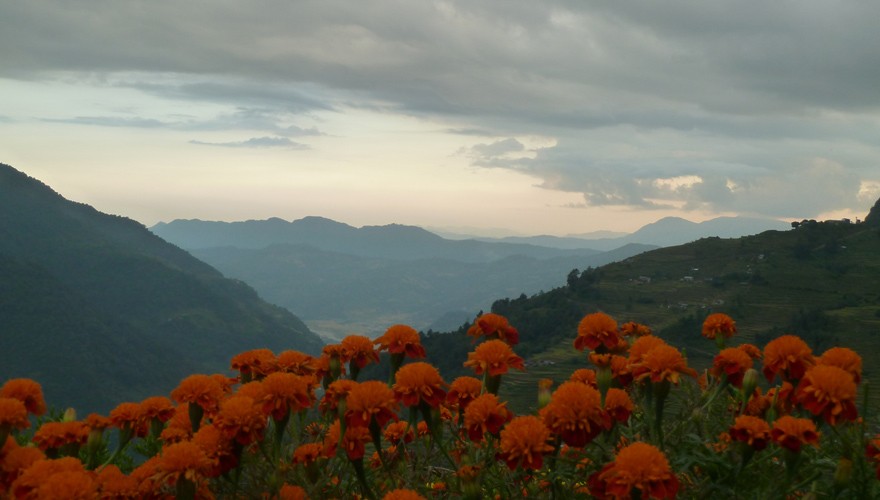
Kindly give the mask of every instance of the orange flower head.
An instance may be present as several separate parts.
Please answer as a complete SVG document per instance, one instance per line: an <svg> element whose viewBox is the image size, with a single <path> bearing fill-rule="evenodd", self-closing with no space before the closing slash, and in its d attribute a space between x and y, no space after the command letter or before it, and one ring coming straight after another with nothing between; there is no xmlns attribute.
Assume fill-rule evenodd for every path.
<svg viewBox="0 0 880 500"><path fill-rule="evenodd" d="M756 346L752 344L747 343L741 344L735 347L745 352L753 361L760 359L763 357L762 351Z"/></svg>
<svg viewBox="0 0 880 500"><path fill-rule="evenodd" d="M342 445L349 459L354 460L362 459L366 451L365 444L371 441L370 431L365 427L351 426L353 427L347 427L342 440Z"/></svg>
<svg viewBox="0 0 880 500"><path fill-rule="evenodd" d="M506 408L506 403L500 401L494 394L487 393L479 396L470 403L464 411L464 428L470 440L476 443L482 442L484 435L488 433L497 437L502 427L513 418L513 414Z"/></svg>
<svg viewBox="0 0 880 500"><path fill-rule="evenodd" d="M341 400L346 399L351 390L359 384L357 382L349 379L340 379L333 382L327 387L319 405L321 412L325 414L336 411Z"/></svg>
<svg viewBox="0 0 880 500"><path fill-rule="evenodd" d="M44 414L47 408L44 399L41 385L37 382L31 379L24 378L8 379L0 389L0 398L13 398L23 402L28 412L31 414L39 416Z"/></svg>
<svg viewBox="0 0 880 500"><path fill-rule="evenodd" d="M648 335L653 335L651 330L648 326L631 321L620 325L620 331L624 336L635 337L640 337Z"/></svg>
<svg viewBox="0 0 880 500"><path fill-rule="evenodd" d="M574 371L569 378L569 381L579 382L587 385L595 389L598 389L596 374L594 370L585 368L581 368Z"/></svg>
<svg viewBox="0 0 880 500"><path fill-rule="evenodd" d="M540 469L543 465L543 455L554 449L548 442L551 437L551 432L539 417L531 415L513 418L500 433L500 451L497 458L505 461L510 469L514 470L520 467L528 469ZM587 387L580 384L581 387Z"/></svg>
<svg viewBox="0 0 880 500"><path fill-rule="evenodd" d="M414 434L408 423L404 421L399 421L395 422L389 423L383 432L383 437L392 445L396 445L401 441L408 443L414 440Z"/></svg>
<svg viewBox="0 0 880 500"><path fill-rule="evenodd" d="M306 491L300 486L296 485L284 484L281 488L278 495L278 500L308 500L308 495Z"/></svg>
<svg viewBox="0 0 880 500"><path fill-rule="evenodd" d="M299 351L293 350L285 350L278 354L276 358L276 364L279 371L289 372L304 376L316 374L317 368L315 358Z"/></svg>
<svg viewBox="0 0 880 500"><path fill-rule="evenodd" d="M45 455L39 448L28 446L21 447L16 444L14 439L10 436L7 441L7 445L11 442L14 446L6 446L0 454L0 491L7 491L18 476L36 462L46 459Z"/></svg>
<svg viewBox="0 0 880 500"><path fill-rule="evenodd" d="M772 381L778 373L784 381L793 381L800 380L804 375L807 369L815 364L811 349L802 339L793 335L783 335L769 342L764 349L764 365L763 372L768 381Z"/></svg>
<svg viewBox="0 0 880 500"><path fill-rule="evenodd" d="M148 428L154 420L159 422L164 423L171 419L175 412L175 408L173 403L169 398L162 396L148 397L140 403L137 410L138 416L138 425L144 428Z"/></svg>
<svg viewBox="0 0 880 500"><path fill-rule="evenodd" d="M606 394L604 408L607 414L615 421L623 423L627 421L634 410L634 404L626 391L618 388L609 388Z"/></svg>
<svg viewBox="0 0 880 500"><path fill-rule="evenodd" d="M394 325L387 329L385 333L373 342L379 345L378 351L387 351L392 354L404 354L408 357L416 359L424 358L426 354L419 335L415 329L409 326L400 324Z"/></svg>
<svg viewBox="0 0 880 500"><path fill-rule="evenodd" d="M865 451L866 457L877 466L876 473L879 480L880 478L880 435L876 435L867 443Z"/></svg>
<svg viewBox="0 0 880 500"><path fill-rule="evenodd" d="M659 345L646 353L639 364L632 367L633 371L633 376L635 380L643 380L648 378L653 382L669 381L673 383L678 384L681 374L689 375L696 378L696 371L688 367L686 361L679 350L669 345Z"/></svg>
<svg viewBox="0 0 880 500"><path fill-rule="evenodd" d="M393 390L384 383L379 381L365 381L352 388L347 398L347 405L346 420L349 427L368 427L373 419L380 428L385 426L388 421L397 419L396 413L398 406Z"/></svg>
<svg viewBox="0 0 880 500"><path fill-rule="evenodd" d="M413 362L400 368L395 375L395 382L393 389L396 399L406 406L418 406L421 400L433 408L437 408L446 397L446 391L442 388L446 385L437 369L433 366L424 362Z"/></svg>
<svg viewBox="0 0 880 500"><path fill-rule="evenodd" d="M589 478L590 493L601 499L623 499L632 497L634 490L639 490L642 499L674 499L680 486L678 480L672 471L665 455L658 448L646 443L636 442L621 449L614 460Z"/></svg>
<svg viewBox="0 0 880 500"><path fill-rule="evenodd" d="M198 405L207 413L214 413L218 407L225 394L225 390L218 379L208 375L197 374L191 375L182 380L178 386L170 393L173 400L180 404L187 403Z"/></svg>
<svg viewBox="0 0 880 500"><path fill-rule="evenodd" d="M215 478L220 476L235 468L239 464L239 459L234 449L233 443L225 438L217 427L214 424L202 425L197 432L193 435L191 441L201 448L211 462L211 468L205 472L206 477Z"/></svg>
<svg viewBox="0 0 880 500"><path fill-rule="evenodd" d="M737 331L734 320L728 315L721 313L713 313L706 318L702 326L702 336L708 339L714 339L719 335L726 339L734 335Z"/></svg>
<svg viewBox="0 0 880 500"><path fill-rule="evenodd" d="M468 376L463 376L455 379L450 385L446 400L447 404L463 410L477 397L481 394L482 388L482 382L476 378Z"/></svg>
<svg viewBox="0 0 880 500"><path fill-rule="evenodd" d="M230 441L235 441L244 446L251 444L261 439L267 423L266 418L261 411L260 406L250 397L239 395L234 395L223 401L213 422L224 438Z"/></svg>
<svg viewBox="0 0 880 500"><path fill-rule="evenodd" d="M231 369L239 371L242 377L242 381L246 382L252 379L259 379L277 370L277 362L274 354L270 349L261 348L243 352L233 357L231 361Z"/></svg>
<svg viewBox="0 0 880 500"><path fill-rule="evenodd" d="M770 425L764 420L755 416L745 415L740 415L735 420L734 424L729 430L729 434L732 440L743 442L755 450L759 451L765 448L770 440Z"/></svg>
<svg viewBox="0 0 880 500"><path fill-rule="evenodd" d="M517 329L510 325L507 319L503 316L493 313L486 313L477 318L475 322L467 331L468 335L478 338L482 336L501 340L512 346L518 344L519 340L519 334Z"/></svg>
<svg viewBox="0 0 880 500"><path fill-rule="evenodd" d="M275 372L265 377L261 382L262 394L257 402L262 405L263 414L271 415L274 420L281 421L291 412L297 412L311 407L313 398L311 383L312 378L284 372Z"/></svg>
<svg viewBox="0 0 880 500"><path fill-rule="evenodd" d="M118 405L110 412L109 417L112 425L120 430L131 429L135 436L144 437L147 432L147 426L141 425L140 412L140 404L129 402L123 402Z"/></svg>
<svg viewBox="0 0 880 500"><path fill-rule="evenodd" d="M652 335L637 338L630 347L629 352L629 364L636 364L641 362L642 358L651 350L654 348L662 345L666 345L666 342L662 339Z"/></svg>
<svg viewBox="0 0 880 500"><path fill-rule="evenodd" d="M753 361L746 352L738 348L725 348L720 351L718 355L715 356L712 367L709 371L713 376L720 379L725 374L728 382L735 387L742 387L742 383L745 372L752 367Z"/></svg>
<svg viewBox="0 0 880 500"><path fill-rule="evenodd" d="M175 412L160 435L160 439L165 443L168 444L184 440L190 440L192 436L192 423L189 414L187 405L181 405L175 408Z"/></svg>
<svg viewBox="0 0 880 500"><path fill-rule="evenodd" d="M299 464L306 465L314 462L318 459L322 457L323 445L322 443L306 443L297 447L293 455L293 464Z"/></svg>
<svg viewBox="0 0 880 500"><path fill-rule="evenodd" d="M613 377L622 387L626 387L631 384L633 377L629 359L620 355L612 355L611 358L610 366Z"/></svg>
<svg viewBox="0 0 880 500"><path fill-rule="evenodd" d="M207 476L213 465L203 449L194 443L184 441L167 446L162 451L157 465L158 473L154 480L160 483L174 485L182 478L196 484L202 482Z"/></svg>
<svg viewBox="0 0 880 500"><path fill-rule="evenodd" d="M805 445L818 446L819 435L814 424L810 419L798 418L786 415L774 421L770 434L771 439L780 446L796 453Z"/></svg>
<svg viewBox="0 0 880 500"><path fill-rule="evenodd" d="M43 480L33 493L33 498L48 499L61 498L71 500L90 500L96 498L98 493L98 487L92 475L88 471L82 470L75 471L64 471L58 472L49 476Z"/></svg>
<svg viewBox="0 0 880 500"><path fill-rule="evenodd" d="M6 397L0 397L0 431L5 430L7 432L12 429L23 429L29 427L30 423L28 417L28 411L25 403L18 399Z"/></svg>
<svg viewBox="0 0 880 500"><path fill-rule="evenodd" d="M621 339L616 321L610 316L604 313L596 312L585 316L580 322L578 328L578 335L574 342L574 347L581 351L585 349L596 350L601 346L606 350L613 350L618 347Z"/></svg>
<svg viewBox="0 0 880 500"><path fill-rule="evenodd" d="M101 468L97 474L95 480L99 488L102 499L132 499L139 498L138 485L134 477L124 474L115 464L110 464Z"/></svg>
<svg viewBox="0 0 880 500"><path fill-rule="evenodd" d="M46 422L36 431L32 439L43 451L57 449L69 444L79 446L85 443L89 435L89 429L83 422L77 421L64 421L60 422Z"/></svg>
<svg viewBox="0 0 880 500"><path fill-rule="evenodd" d="M524 360L515 354L509 345L501 340L493 339L484 342L478 345L474 351L468 354L468 359L463 365L467 367L471 367L477 375L481 375L486 372L491 376L501 375L507 372L510 368L525 369Z"/></svg>
<svg viewBox="0 0 880 500"><path fill-rule="evenodd" d="M63 491L50 496L50 492L46 492L46 496L40 496L38 492L40 487L54 475L69 472L79 474L86 473L83 465L78 458L70 457L65 457L53 460L37 460L21 472L11 485L7 493L10 498L67 498Z"/></svg>
<svg viewBox="0 0 880 500"><path fill-rule="evenodd" d="M426 498L422 496L415 491L408 489L396 489L387 493L381 500L426 500Z"/></svg>
<svg viewBox="0 0 880 500"><path fill-rule="evenodd" d="M794 399L813 414L821 417L832 426L843 420L848 421L854 421L858 416L855 402L857 387L851 375L844 369L831 365L818 365L808 370L795 391Z"/></svg>
<svg viewBox="0 0 880 500"><path fill-rule="evenodd" d="M862 375L862 360L861 356L851 349L843 347L832 347L822 354L817 361L818 364L836 366L843 369L851 374L856 384L860 383Z"/></svg>
<svg viewBox="0 0 880 500"><path fill-rule="evenodd" d="M345 362L350 362L359 368L363 368L370 363L379 363L379 357L378 353L373 346L374 344L370 338L362 335L356 335L352 334L345 337L340 343L342 356L341 359Z"/></svg>
<svg viewBox="0 0 880 500"><path fill-rule="evenodd" d="M610 418L603 408L599 391L583 383L568 381L562 383L552 394L549 404L540 410L540 415L547 428L555 435L559 436L565 444L577 448L582 448L593 440L597 435L611 426Z"/></svg>

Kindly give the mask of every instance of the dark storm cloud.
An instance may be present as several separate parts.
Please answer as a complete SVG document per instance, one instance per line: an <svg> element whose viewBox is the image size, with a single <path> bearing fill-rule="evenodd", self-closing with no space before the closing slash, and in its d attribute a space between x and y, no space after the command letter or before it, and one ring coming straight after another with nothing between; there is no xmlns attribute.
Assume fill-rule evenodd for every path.
<svg viewBox="0 0 880 500"><path fill-rule="evenodd" d="M400 0L296 2L265 0L255 5L233 2L181 1L129 2L33 0L0 5L0 77L40 79L58 74L107 77L113 85L129 87L167 98L218 102L249 111L227 116L231 123L252 123L253 128L278 137L297 137L298 130L282 131L296 114L357 108L416 115L449 122L453 133L495 138L495 147L514 146L515 137L537 134L558 142L524 159L507 150L469 150L475 165L515 169L539 178L544 187L583 193L585 203L655 207L673 203L713 210L754 210L773 215L851 207L862 181L877 180L880 127L880 29L880 2L818 0L763 2L755 0L634 2L572 1L527 2L511 0L410 2ZM681 186L664 180L695 175L701 182ZM831 183L819 197L817 183Z"/></svg>

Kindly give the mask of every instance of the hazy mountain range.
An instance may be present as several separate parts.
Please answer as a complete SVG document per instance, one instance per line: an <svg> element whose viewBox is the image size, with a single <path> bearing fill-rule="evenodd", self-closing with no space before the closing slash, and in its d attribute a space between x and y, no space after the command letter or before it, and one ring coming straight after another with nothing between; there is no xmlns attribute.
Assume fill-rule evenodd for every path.
<svg viewBox="0 0 880 500"><path fill-rule="evenodd" d="M355 227L321 217L308 217L290 222L278 218L235 222L180 220L158 224L150 229L161 237L184 248L227 275L253 285L263 297L296 313L314 330L331 338L355 331L375 333L396 322L407 323L421 329L448 331L471 319L480 309L487 309L497 298L531 295L563 285L569 271L601 266L664 245L681 243L704 236L731 236L790 226L774 220L721 218L699 224L668 217L624 237L598 239L544 236L491 239L447 239L419 227L398 225Z"/></svg>
<svg viewBox="0 0 880 500"><path fill-rule="evenodd" d="M79 411L106 411L121 402L170 392L184 376L194 373L227 372L230 358L240 351L261 347L319 352L322 342L297 318L282 308L263 302L249 285L223 277L218 271L158 237L134 220L100 213L88 205L68 201L41 182L0 163L0 381L15 377L32 377L42 384L49 403L60 408L74 404Z"/></svg>

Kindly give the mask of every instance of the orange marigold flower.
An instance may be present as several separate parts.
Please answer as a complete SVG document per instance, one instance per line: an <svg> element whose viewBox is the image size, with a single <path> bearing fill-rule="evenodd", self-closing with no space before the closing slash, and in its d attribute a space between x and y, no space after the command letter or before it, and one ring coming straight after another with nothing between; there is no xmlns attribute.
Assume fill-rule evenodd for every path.
<svg viewBox="0 0 880 500"><path fill-rule="evenodd" d="M843 347L832 347L826 351L818 358L817 363L823 365L827 365L836 366L848 372L853 378L856 384L860 384L862 373L862 360L861 356L851 349Z"/></svg>
<svg viewBox="0 0 880 500"><path fill-rule="evenodd" d="M162 450L159 460L156 465L157 473L153 478L157 483L174 485L181 479L185 479L194 484L198 484L206 478L213 466L211 461L201 447L194 443L184 441L169 445Z"/></svg>
<svg viewBox="0 0 880 500"><path fill-rule="evenodd" d="M446 385L437 369L429 363L421 362L415 362L403 366L396 373L393 388L395 398L405 406L418 406L421 400L434 409L446 398L446 391L442 388Z"/></svg>
<svg viewBox="0 0 880 500"><path fill-rule="evenodd" d="M729 434L732 440L743 442L754 449L760 451L766 447L770 439L770 425L764 420L755 416L745 415L741 415L736 418L734 423L729 430Z"/></svg>
<svg viewBox="0 0 880 500"><path fill-rule="evenodd" d="M614 420L622 423L628 420L634 409L634 404L626 391L618 388L609 388L605 397L605 404L604 408L607 414Z"/></svg>
<svg viewBox="0 0 880 500"><path fill-rule="evenodd" d="M138 406L138 425L144 428L149 428L154 421L164 423L171 419L176 410L172 402L169 398L160 396L150 397L142 401Z"/></svg>
<svg viewBox="0 0 880 500"><path fill-rule="evenodd" d="M515 417L505 426L500 435L500 451L497 458L505 461L511 470L521 467L528 469L540 469L543 465L543 455L554 449L548 442L551 437L551 432L540 418L532 415ZM581 384L576 384L582 387L587 387Z"/></svg>
<svg viewBox="0 0 880 500"><path fill-rule="evenodd" d="M200 407L206 412L210 414L216 411L225 394L225 390L218 379L208 375L197 374L191 375L182 380L178 386L171 393L172 399L178 403L189 403L194 404Z"/></svg>
<svg viewBox="0 0 880 500"><path fill-rule="evenodd" d="M300 486L296 485L284 484L281 488L278 495L278 500L308 500L308 495L306 491Z"/></svg>
<svg viewBox="0 0 880 500"><path fill-rule="evenodd" d="M231 441L235 441L242 445L248 445L261 439L264 430L267 424L266 419L260 410L260 406L250 397L238 395L233 395L222 403L213 423L225 438Z"/></svg>
<svg viewBox="0 0 880 500"><path fill-rule="evenodd" d="M312 404L312 395L311 378L285 372L277 372L268 375L261 381L262 393L256 402L261 405L264 414L271 415L274 420L281 421L290 413L310 408Z"/></svg>
<svg viewBox="0 0 880 500"><path fill-rule="evenodd" d="M192 442L199 446L205 453L208 458L211 462L211 467L205 473L206 476L211 478L218 477L235 468L238 464L239 460L233 448L233 443L225 438L223 436L218 428L212 424L202 426L192 437Z"/></svg>
<svg viewBox="0 0 880 500"><path fill-rule="evenodd" d="M366 451L365 444L371 441L370 432L367 427L350 426L346 428L342 442L343 449L350 460L355 460L362 459Z"/></svg>
<svg viewBox="0 0 880 500"><path fill-rule="evenodd" d="M129 429L132 431L135 436L144 437L147 433L147 427L141 425L140 414L140 408L139 404L130 402L124 402L116 406L109 414L109 418L113 426L123 431Z"/></svg>
<svg viewBox="0 0 880 500"><path fill-rule="evenodd" d="M41 385L37 382L31 379L24 378L8 379L0 389L0 397L12 398L23 402L28 412L34 415L43 415L46 411L46 405L44 399Z"/></svg>
<svg viewBox="0 0 880 500"><path fill-rule="evenodd" d="M387 351L392 354L398 354L405 353L408 357L417 359L424 358L426 354L421 342L418 332L410 326L398 324L394 325L387 329L385 333L373 342L379 345L378 351Z"/></svg>
<svg viewBox="0 0 880 500"><path fill-rule="evenodd" d="M98 491L98 486L93 477L90 473L84 470L70 471L57 472L42 480L40 484L33 493L33 498L46 499L87 500L92 500L97 497Z"/></svg>
<svg viewBox="0 0 880 500"><path fill-rule="evenodd" d="M36 431L33 437L33 441L38 445L42 451L57 449L69 444L79 446L85 443L89 435L89 428L82 422L76 421L60 422L46 422Z"/></svg>
<svg viewBox="0 0 880 500"><path fill-rule="evenodd" d="M712 313L704 321L702 327L702 335L708 339L714 339L719 335L725 338L729 338L737 332L736 326L734 320L728 315L721 313Z"/></svg>
<svg viewBox="0 0 880 500"><path fill-rule="evenodd" d="M323 443L306 443L297 447L294 452L292 462L295 464L300 464L305 465L314 462L322 456L323 448Z"/></svg>
<svg viewBox="0 0 880 500"><path fill-rule="evenodd" d="M632 381L633 377L629 359L623 356L617 355L612 355L610 365L613 378L622 386L625 387L629 386Z"/></svg>
<svg viewBox="0 0 880 500"><path fill-rule="evenodd" d="M0 397L0 433L4 438L11 429L23 429L29 427L30 423L28 417L28 411L25 403L18 399L6 397Z"/></svg>
<svg viewBox="0 0 880 500"><path fill-rule="evenodd" d="M651 330L648 326L631 321L620 325L620 331L624 336L639 337L653 334Z"/></svg>
<svg viewBox="0 0 880 500"><path fill-rule="evenodd" d="M190 419L187 405L182 405L175 408L175 412L171 419L167 422L166 428L160 434L160 438L164 443L168 444L184 440L189 440L192 435L192 424Z"/></svg>
<svg viewBox="0 0 880 500"><path fill-rule="evenodd" d="M464 427L470 440L476 443L481 442L485 433L497 436L503 426L513 418L513 414L506 408L506 403L500 401L494 394L487 393L479 396L470 403L465 410L464 415Z"/></svg>
<svg viewBox="0 0 880 500"><path fill-rule="evenodd" d="M609 415L603 409L599 391L583 383L567 381L562 383L552 394L549 404L540 410L540 415L544 423L551 432L561 438L568 445L580 449L590 442L602 431L610 428L611 422Z"/></svg>
<svg viewBox="0 0 880 500"><path fill-rule="evenodd" d="M314 357L296 350L285 350L277 355L276 360L276 364L279 371L291 372L300 375L313 375L317 370L316 361Z"/></svg>
<svg viewBox="0 0 880 500"><path fill-rule="evenodd" d="M111 426L112 423L109 418L96 413L90 413L84 420L85 425L92 431L102 431Z"/></svg>
<svg viewBox="0 0 880 500"><path fill-rule="evenodd" d="M384 496L383 496L382 500L425 500L427 499L414 491L409 489L396 489L389 492Z"/></svg>
<svg viewBox="0 0 880 500"><path fill-rule="evenodd" d="M481 375L486 371L491 376L501 375L507 372L510 368L525 369L524 360L515 354L509 345L500 340L495 339L484 342L478 345L474 351L468 354L468 359L463 365L467 367L471 367L477 375Z"/></svg>
<svg viewBox="0 0 880 500"><path fill-rule="evenodd" d="M817 365L807 371L797 388L793 398L813 414L821 417L832 426L842 420L851 421L856 419L858 415L855 403L857 388L856 384L851 375L843 369L833 365Z"/></svg>
<svg viewBox="0 0 880 500"><path fill-rule="evenodd" d="M277 370L277 364L275 355L270 349L260 348L243 352L234 356L231 360L231 368L240 372L243 383L254 379L259 379Z"/></svg>
<svg viewBox="0 0 880 500"><path fill-rule="evenodd" d="M580 382L597 389L598 388L596 374L595 370L584 368L574 370L569 378L569 381Z"/></svg>
<svg viewBox="0 0 880 500"><path fill-rule="evenodd" d="M818 446L819 435L813 422L808 419L793 417L786 415L774 421L770 433L771 439L780 446L794 452L799 452L802 446L809 444Z"/></svg>
<svg viewBox="0 0 880 500"><path fill-rule="evenodd" d="M100 499L136 499L141 497L138 490L138 485L136 479L123 473L115 464L110 464L101 468L96 475L95 480L100 491Z"/></svg>
<svg viewBox="0 0 880 500"><path fill-rule="evenodd" d="M4 453L0 453L0 491L6 491L20 474L36 462L45 459L45 455L39 448L28 446L19 447L16 443L14 439L9 437L7 443L12 442L14 446L4 447Z"/></svg>
<svg viewBox="0 0 880 500"><path fill-rule="evenodd" d="M519 334L517 329L510 325L507 319L503 316L493 313L485 313L476 319L475 323L466 331L469 336L477 337L484 336L488 338L493 338L501 340L512 346L518 344L519 340Z"/></svg>
<svg viewBox="0 0 880 500"><path fill-rule="evenodd" d="M746 343L736 346L739 349L745 352L753 361L762 358L762 353L760 349L755 345Z"/></svg>
<svg viewBox="0 0 880 500"><path fill-rule="evenodd" d="M391 445L396 445L401 441L408 443L414 441L414 434L408 422L402 421L389 423L383 432L383 436Z"/></svg>
<svg viewBox="0 0 880 500"><path fill-rule="evenodd" d="M354 386L346 399L347 403L346 421L349 426L358 427L368 427L373 419L380 428L385 426L388 421L397 419L396 411L398 406L394 392L385 383L378 381L367 381Z"/></svg>
<svg viewBox="0 0 880 500"><path fill-rule="evenodd" d="M601 470L589 478L590 493L600 499L617 499L632 498L635 489L640 492L640 497L644 499L671 499L676 497L679 486L678 480L672 471L665 455L657 448L647 443L637 442L627 446L619 451L614 461L608 464Z"/></svg>
<svg viewBox="0 0 880 500"><path fill-rule="evenodd" d="M37 460L21 472L19 476L13 481L8 492L11 498L66 498L63 494L47 497L40 497L37 492L41 485L49 479L53 475L66 472L85 473L85 469L79 459L72 457L65 457L53 460Z"/></svg>
<svg viewBox="0 0 880 500"><path fill-rule="evenodd" d="M783 335L769 342L764 349L763 372L768 381L772 381L778 373L784 381L792 381L802 379L807 369L815 364L811 349L802 339L793 335Z"/></svg>
<svg viewBox="0 0 880 500"><path fill-rule="evenodd" d="M652 335L640 337L634 341L629 350L629 361L630 365L639 363L647 352L648 352L654 348L662 345L666 345L666 342L662 339Z"/></svg>
<svg viewBox="0 0 880 500"><path fill-rule="evenodd" d="M335 412L341 400L346 399L351 390L359 384L357 382L349 379L341 379L333 382L327 387L319 405L319 407L322 413Z"/></svg>
<svg viewBox="0 0 880 500"><path fill-rule="evenodd" d="M447 404L463 410L468 406L470 402L480 395L482 391L482 382L476 378L468 376L463 376L455 379L450 385L446 400Z"/></svg>
<svg viewBox="0 0 880 500"><path fill-rule="evenodd" d="M578 326L578 335L574 342L574 347L581 351L585 349L595 350L601 346L608 350L613 350L619 345L621 339L616 321L610 316L604 313L596 312L585 316L580 322Z"/></svg>
<svg viewBox="0 0 880 500"><path fill-rule="evenodd" d="M633 376L635 380L642 380L649 378L653 382L669 381L673 383L678 384L681 374L689 375L696 378L696 371L688 367L686 361L679 350L669 345L660 345L655 347L646 353L639 364L632 366Z"/></svg>
<svg viewBox="0 0 880 500"><path fill-rule="evenodd" d="M715 356L712 367L709 371L713 376L720 379L725 374L728 382L735 387L742 387L743 376L748 369L752 368L753 361L746 352L738 348L725 348L720 351L718 355Z"/></svg>
<svg viewBox="0 0 880 500"><path fill-rule="evenodd" d="M359 368L363 368L370 363L378 363L379 359L378 352L374 349L372 340L366 336L358 335L347 335L341 342L341 346L342 360L353 364Z"/></svg>

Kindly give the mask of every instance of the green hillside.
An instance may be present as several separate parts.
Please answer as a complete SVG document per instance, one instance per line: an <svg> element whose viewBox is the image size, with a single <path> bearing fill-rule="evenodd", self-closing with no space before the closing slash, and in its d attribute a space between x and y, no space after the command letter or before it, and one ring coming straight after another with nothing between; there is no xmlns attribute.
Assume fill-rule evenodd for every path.
<svg viewBox="0 0 880 500"><path fill-rule="evenodd" d="M42 382L48 399L59 406L73 405L80 411L107 410L117 403L169 392L181 378L192 373L224 371L232 355L251 348L290 349L318 352L322 342L297 318L285 310L262 301L252 289L241 282L224 278L218 271L158 237L133 220L101 213L89 206L68 201L43 184L6 165L0 164L0 380L27 376Z"/></svg>
<svg viewBox="0 0 880 500"><path fill-rule="evenodd" d="M880 348L880 229L874 216L861 223L805 221L790 231L769 231L758 235L735 239L705 238L689 244L650 251L600 268L568 274L568 285L537 296L498 300L493 304L492 311L506 316L520 330L521 342L516 351L530 362L528 373L512 375L505 384L511 398L524 406L532 403L538 378L556 378L569 373L573 367L585 366L584 355L572 349L578 321L587 313L603 310L621 322L632 320L649 325L657 334L685 350L693 367L706 367L710 362L714 347L699 335L701 323L710 312L726 312L736 320L739 331L736 342L752 342L762 347L771 338L782 333L794 333L804 338L818 354L834 345L849 346L867 357ZM426 342L429 353L444 353L431 360L442 366L450 377L463 372L457 365L471 347L461 330L450 335L429 335ZM866 362L866 378L880 372L875 366Z"/></svg>

